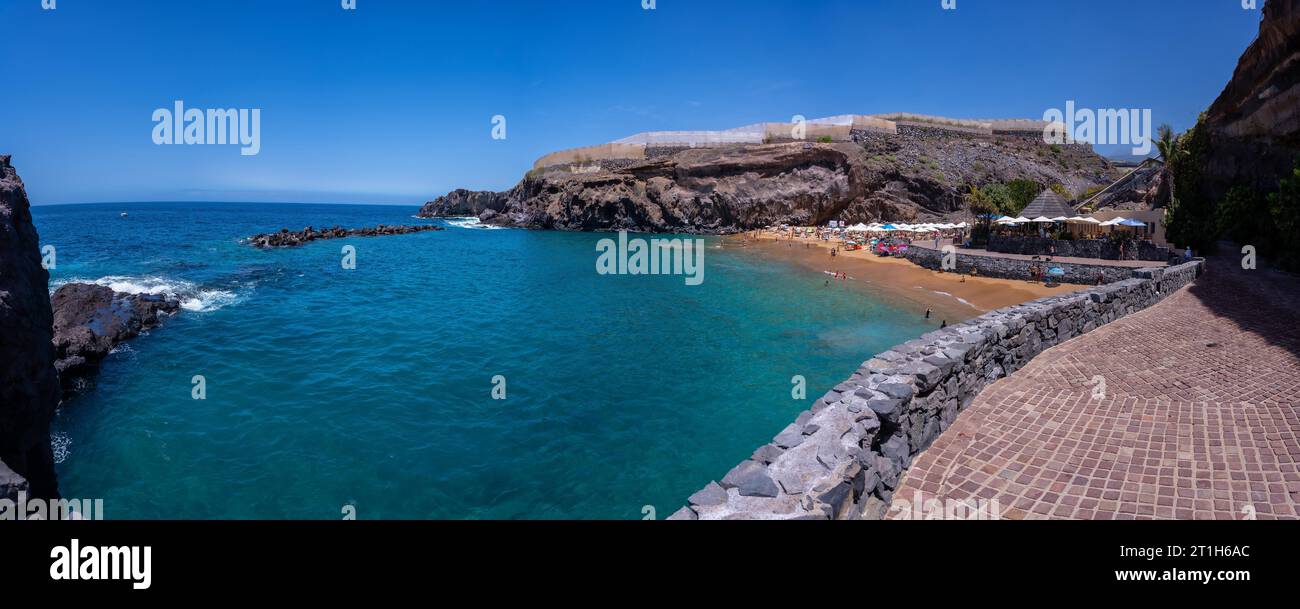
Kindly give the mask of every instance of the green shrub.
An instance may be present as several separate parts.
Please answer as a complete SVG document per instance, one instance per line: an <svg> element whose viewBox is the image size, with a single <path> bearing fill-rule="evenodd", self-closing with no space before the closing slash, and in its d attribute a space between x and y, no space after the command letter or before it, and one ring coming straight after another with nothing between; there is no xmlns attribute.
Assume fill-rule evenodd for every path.
<svg viewBox="0 0 1300 609"><path fill-rule="evenodd" d="M1168 176L1171 181L1173 195L1167 208L1165 221L1167 237L1171 242L1181 246L1188 246L1206 253L1213 252L1220 232L1214 202L1203 194L1201 171L1207 161L1209 143L1203 115L1195 126L1176 140L1173 152L1167 163Z"/></svg>
<svg viewBox="0 0 1300 609"><path fill-rule="evenodd" d="M1300 158L1290 176L1280 181L1279 191L1268 196L1268 209L1271 220L1271 237L1269 245L1274 252L1273 257L1278 265L1292 271L1300 270L1300 237L1297 237L1297 230L1300 230Z"/></svg>
<svg viewBox="0 0 1300 609"><path fill-rule="evenodd" d="M833 143L833 138L830 136L821 136L817 138L817 142L826 144Z"/></svg>

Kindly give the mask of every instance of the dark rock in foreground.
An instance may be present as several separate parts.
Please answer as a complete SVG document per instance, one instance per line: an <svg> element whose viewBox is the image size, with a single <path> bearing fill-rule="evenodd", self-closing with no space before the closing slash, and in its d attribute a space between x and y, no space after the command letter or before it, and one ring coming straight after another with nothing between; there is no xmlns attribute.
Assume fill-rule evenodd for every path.
<svg viewBox="0 0 1300 609"><path fill-rule="evenodd" d="M81 381L95 374L101 362L114 347L158 325L163 316L174 314L180 307L179 301L161 295L117 293L108 287L90 284L72 283L60 287L52 297L54 334L53 343L57 356L55 363L64 392L69 392Z"/></svg>
<svg viewBox="0 0 1300 609"><path fill-rule="evenodd" d="M15 500L20 492L29 492L29 484L24 478L11 470L0 460L0 499L6 499Z"/></svg>
<svg viewBox="0 0 1300 609"><path fill-rule="evenodd" d="M31 219L29 202L23 183L12 166L8 155L0 155L0 455L6 480L0 486L16 491L24 478L31 496L37 498L57 498L58 492L49 433L50 422L60 401L58 377L54 365L54 350L52 344L52 314L48 293L48 274L41 264L39 237Z"/></svg>
<svg viewBox="0 0 1300 609"><path fill-rule="evenodd" d="M286 228L276 233L259 234L249 238L251 244L259 248L294 247L318 240L352 237L364 237L407 234L421 232L446 230L442 227L433 225L399 226L380 225L372 228L346 229L336 226L331 228L315 229L309 226L301 231L294 232Z"/></svg>

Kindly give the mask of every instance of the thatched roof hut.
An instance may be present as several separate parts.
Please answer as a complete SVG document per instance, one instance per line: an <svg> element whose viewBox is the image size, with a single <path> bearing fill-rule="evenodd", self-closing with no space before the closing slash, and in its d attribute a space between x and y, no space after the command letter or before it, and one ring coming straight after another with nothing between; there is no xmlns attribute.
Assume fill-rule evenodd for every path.
<svg viewBox="0 0 1300 609"><path fill-rule="evenodd" d="M1062 217L1073 217L1077 216L1067 200L1050 188L1046 189L1023 210L1020 215L1031 219L1041 217L1053 218Z"/></svg>

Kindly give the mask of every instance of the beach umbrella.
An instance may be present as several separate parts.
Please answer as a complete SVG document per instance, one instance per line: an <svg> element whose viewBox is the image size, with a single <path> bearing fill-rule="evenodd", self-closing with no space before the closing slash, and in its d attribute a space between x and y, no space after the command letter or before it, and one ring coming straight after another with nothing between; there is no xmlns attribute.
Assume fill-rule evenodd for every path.
<svg viewBox="0 0 1300 609"><path fill-rule="evenodd" d="M1037 223L1053 223L1053 220L1044 216L1040 216L1034 219L1030 222Z"/></svg>
<svg viewBox="0 0 1300 609"><path fill-rule="evenodd" d="M1146 223L1136 220L1131 219L1127 219L1119 224L1123 226L1144 228L1146 227Z"/></svg>
<svg viewBox="0 0 1300 609"><path fill-rule="evenodd" d="M1081 224L1085 224L1098 225L1102 222L1094 218L1086 217L1076 217L1067 219L1066 222L1070 223Z"/></svg>
<svg viewBox="0 0 1300 609"><path fill-rule="evenodd" d="M1121 225L1126 219L1122 217L1116 217L1116 218L1106 221L1100 223L1101 226L1114 226Z"/></svg>
<svg viewBox="0 0 1300 609"><path fill-rule="evenodd" d="M892 231L899 230L896 225L892 224L884 224L880 230L885 231Z"/></svg>

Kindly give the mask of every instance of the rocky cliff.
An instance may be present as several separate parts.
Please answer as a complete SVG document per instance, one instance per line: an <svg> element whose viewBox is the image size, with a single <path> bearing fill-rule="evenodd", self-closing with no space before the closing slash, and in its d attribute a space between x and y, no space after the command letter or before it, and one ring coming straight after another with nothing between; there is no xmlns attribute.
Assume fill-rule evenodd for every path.
<svg viewBox="0 0 1300 609"><path fill-rule="evenodd" d="M857 143L791 143L677 150L642 161L613 162L580 172L553 168L532 173L512 189L501 193L457 190L426 204L419 213L424 217L477 215L483 222L498 225L567 230L627 229L651 232L728 233L776 224L812 225L834 220L853 222L964 219L963 196L969 186L1023 179L1064 186L1076 193L1109 183L1118 176L1110 163L1083 146L1049 146L1034 137L962 134L938 129L906 128L895 134L864 134Z"/></svg>
<svg viewBox="0 0 1300 609"><path fill-rule="evenodd" d="M30 215L30 205L23 183L12 166L8 154L0 157L0 460L8 467L0 469L6 479L2 487L16 491L22 485L6 469L26 479L30 496L50 498L59 496L49 434L49 424L60 401L59 381L54 365L54 349L52 341L52 312L48 289L48 272L41 266L40 241Z"/></svg>
<svg viewBox="0 0 1300 609"><path fill-rule="evenodd" d="M1275 191L1279 176L1289 174L1300 152L1300 0L1268 0L1264 8L1258 36L1241 57L1232 79L1206 113L1204 124L1208 131L1210 146L1205 173L1205 185L1211 198L1218 199L1234 184L1250 185L1262 192Z"/></svg>

